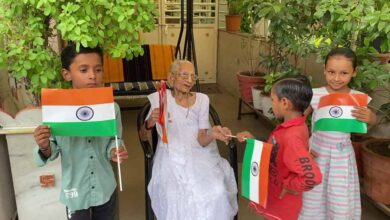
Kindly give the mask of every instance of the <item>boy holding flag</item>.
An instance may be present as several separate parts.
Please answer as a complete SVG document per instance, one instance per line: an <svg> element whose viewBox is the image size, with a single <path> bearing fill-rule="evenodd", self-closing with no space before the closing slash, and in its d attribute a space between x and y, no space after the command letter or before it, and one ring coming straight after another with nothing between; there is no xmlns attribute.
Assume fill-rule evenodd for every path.
<svg viewBox="0 0 390 220"><path fill-rule="evenodd" d="M69 122L55 122L56 125L61 124L61 132L51 130L49 126L45 125L41 125L36 128L34 132L34 137L38 146L34 149L34 156L38 165L43 166L49 161L56 159L61 154L62 178L62 189L60 195L61 202L65 204L67 209L67 217L71 220L92 220L97 219L114 220L116 207L116 181L110 160L120 163L127 159L128 156L123 144L123 140L119 140L119 150L116 149L116 140L111 136L100 135L97 126L86 126L91 129L81 129L76 127L75 130L79 130L76 136L65 136L63 128L69 125ZM99 48L85 48L81 46L78 52L75 45L71 43L62 51L61 57L62 65L62 76L67 81L71 81L74 89L95 88L102 86L103 67L102 50ZM113 123L115 132L121 138L122 128L119 106L115 103L114 107L115 115L112 120L108 120L89 122L90 125L105 122ZM96 110L87 106L82 106L77 111L75 116L82 121L87 121L95 117L101 117ZM90 96L86 98L95 100L102 99L101 95L95 93L96 97ZM65 99L65 97L57 97L57 99L53 98L52 101ZM56 132L62 136L55 136L51 134ZM80 97L75 96L74 99L78 101ZM107 111L107 107L103 107L102 111ZM63 114L60 111L56 114ZM91 134L96 134L96 136L91 136Z"/></svg>
<svg viewBox="0 0 390 220"><path fill-rule="evenodd" d="M309 136L308 129L305 123L305 117L303 113L310 103L312 96L312 91L309 81L304 77L298 78L285 78L278 81L273 85L271 92L272 108L276 118L283 119L283 123L277 126L268 139L268 143L273 143L269 167L268 199L265 207L259 205L253 202L250 203L251 207L255 209L257 213L263 216L267 219L281 219L285 220L290 219L297 219L302 206L302 192L310 190L321 182L322 176L319 169L313 160L308 150L308 144ZM254 138L251 133L245 131L237 134L238 141L243 141L247 138Z"/></svg>

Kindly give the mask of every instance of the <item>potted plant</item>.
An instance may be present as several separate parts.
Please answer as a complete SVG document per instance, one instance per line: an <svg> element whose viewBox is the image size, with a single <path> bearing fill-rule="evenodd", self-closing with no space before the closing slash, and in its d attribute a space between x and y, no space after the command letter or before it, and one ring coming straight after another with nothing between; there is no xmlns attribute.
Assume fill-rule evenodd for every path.
<svg viewBox="0 0 390 220"><path fill-rule="evenodd" d="M299 58L303 58L313 53L317 53L320 62L322 63L326 54L334 47L345 46L353 48L356 52L360 61L359 66L359 73L352 84L357 84L362 83L354 88L377 88L381 82L385 82L385 78L390 76L389 71L376 63L369 62L371 57L369 53L378 51L372 45L373 41L380 36L382 37L380 45L381 51L389 51L390 45L390 30L386 25L389 20L388 14L390 13L390 2L386 1L376 1L370 0L364 1L330 2L326 0L315 1L283 0L277 2L269 0L258 1L256 0L245 0L242 7L243 17L248 17L252 20L252 24L264 19L269 21L267 38L272 46L274 50L267 55L277 66L280 63L292 63L296 68ZM266 72L278 72L285 67L277 68L271 65L271 71ZM374 69L377 76L372 80L367 80L368 77L374 76ZM363 77L365 80L359 80Z"/></svg>
<svg viewBox="0 0 390 220"><path fill-rule="evenodd" d="M364 179L363 183L364 187L364 192L371 198L375 201L386 205L390 205L390 184L388 180L390 179L390 139L371 139L363 143L363 153L362 151L364 168L363 169L364 175Z"/></svg>
<svg viewBox="0 0 390 220"><path fill-rule="evenodd" d="M301 74L295 63L293 66L285 56L284 51L278 47L274 47L274 52L269 54L260 54L261 59L259 63L262 67L266 69L266 73L263 77L265 81L264 87L261 93L262 97L262 110L264 115L269 118L274 118L272 111L272 102L270 96L271 89L274 83L281 78L291 76L295 76Z"/></svg>
<svg viewBox="0 0 390 220"><path fill-rule="evenodd" d="M21 1L3 0L0 9L0 45L0 66L6 68L12 77L16 79L17 83L27 88L35 97L34 105L39 103L39 94L42 87L63 87L64 83L60 74L61 67L58 53L62 46L58 44L61 40L75 42L78 46L91 47L100 46L114 58L131 58L143 53L139 36L140 32L154 30L154 23L157 12L155 2L151 0L122 1L115 3L109 0L99 1L93 5L88 0L75 1Z"/></svg>
<svg viewBox="0 0 390 220"><path fill-rule="evenodd" d="M356 77L354 77L350 84L350 87L374 96L375 102L379 102L379 108L370 103L369 108L373 109L376 113L378 118L377 123L365 135L359 134L352 134L351 139L355 154L359 176L364 177L363 167L364 167L362 156L362 147L364 142L374 137L377 138L390 138L389 134L390 124L390 89L388 88L390 80L390 73L385 71L384 66L378 62L374 62L367 60L363 60L362 65L358 67L358 73ZM376 98L380 96L380 99Z"/></svg>
<svg viewBox="0 0 390 220"><path fill-rule="evenodd" d="M257 49L259 49L259 45L255 44L256 42L259 44L259 41L257 41L251 37L247 39L242 39L241 44L241 48L243 52L242 56L244 61L245 61L248 69L244 71L239 71L236 75L238 82L239 86L240 98L246 102L252 102L254 98L257 98L258 90L262 90L264 86L265 81L263 77L266 73L260 67L258 61ZM256 104L255 109L260 107L258 100L255 100Z"/></svg>
<svg viewBox="0 0 390 220"><path fill-rule="evenodd" d="M241 10L242 0L227 0L228 13L225 17L226 31L232 32L236 32L240 31L241 19L242 19Z"/></svg>
<svg viewBox="0 0 390 220"><path fill-rule="evenodd" d="M242 8L243 16L248 21L246 24L251 26L263 19L269 21L267 37L266 39L269 46L269 50L260 52L258 56L260 61L259 66L263 68L265 73L264 77L265 81L265 86L262 92L264 96L268 95L273 83L281 77L297 74L301 72L298 68L298 58L307 56L313 50L313 46L307 43L307 38L311 35L308 30L313 22L311 8L305 7L302 1L283 1L276 2L268 0L263 1L251 0L244 0ZM267 106L262 106L264 113L271 117L269 113L269 98L264 100ZM243 29L252 32L252 27Z"/></svg>

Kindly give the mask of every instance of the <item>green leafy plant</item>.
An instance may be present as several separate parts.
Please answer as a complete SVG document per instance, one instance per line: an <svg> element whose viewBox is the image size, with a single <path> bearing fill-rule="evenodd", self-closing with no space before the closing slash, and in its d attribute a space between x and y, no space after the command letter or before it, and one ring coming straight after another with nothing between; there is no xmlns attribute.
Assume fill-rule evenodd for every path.
<svg viewBox="0 0 390 220"><path fill-rule="evenodd" d="M139 36L139 32L147 32L154 29L154 23L157 12L154 0L128 0L120 1L98 0L59 1L53 0L23 0L19 1L5 0L0 0L0 45L0 65L7 68L10 74L20 82L25 82L29 90L37 97L42 87L63 87L65 83L61 80L60 71L60 62L58 52L53 48L57 44L50 41L58 39L75 42L77 46L92 47L101 46L105 52L116 58L121 57L130 59L143 53Z"/></svg>
<svg viewBox="0 0 390 220"><path fill-rule="evenodd" d="M377 50L373 47L373 43L379 36L382 40L380 46L381 51L389 51L390 43L390 2L385 0L353 0L349 1L339 0L282 0L278 1L266 0L244 0L243 9L245 17L251 20L253 24L261 19L265 19L269 21L268 34L268 38L274 49L270 54L266 55L272 57L270 66L272 72L278 72L283 71L290 66L282 64L290 61L296 67L298 58L303 58L312 53L317 53L319 62L323 62L325 55L333 48L342 46L346 47L350 47L355 50L358 56L359 64L359 73L352 83L356 89L365 91L371 90L388 82L389 70L387 70L380 65L370 62L371 58L370 53L377 53Z"/></svg>
<svg viewBox="0 0 390 220"><path fill-rule="evenodd" d="M355 50L358 57L358 75L352 79L350 86L355 89L368 93L374 92L379 88L384 91L380 93L389 101L390 95L390 91L389 87L390 79L390 70L376 61L373 62L373 55L378 53L378 49L382 52L390 51L390 16L390 2L385 0L343 1L329 1L321 0L317 6L315 16L322 25L317 34L317 38L328 39L327 44L321 41L318 48L319 54L323 57L332 48L339 46L345 46L350 47ZM377 109L373 107L381 117L380 123L389 122L390 115L390 111L388 110L389 102L383 104ZM379 37L381 41L379 48L375 48L374 44Z"/></svg>
<svg viewBox="0 0 390 220"><path fill-rule="evenodd" d="M352 80L350 84L350 87L357 89L363 92L368 93L373 92L376 88L380 87L384 87L385 88L390 80L390 73L384 69L384 66L378 62L370 62L366 58L358 68L358 73Z"/></svg>
<svg viewBox="0 0 390 220"><path fill-rule="evenodd" d="M377 62L372 62L372 57L371 53L379 53L373 45L375 40L380 36L382 41L380 45L381 51L389 51L390 47L390 26L386 24L390 23L390 2L381 0L349 1L329 1L321 0L316 7L315 18L322 24L316 35L317 39L321 39L317 44L317 51L322 59L330 49L335 47L342 46L350 47L355 50L359 61L359 67L357 76L351 81L351 87L367 93L375 90L376 88L385 86L390 81L390 72ZM325 44L322 39L329 39Z"/></svg>
<svg viewBox="0 0 390 220"><path fill-rule="evenodd" d="M264 88L264 93L268 94L274 82L282 77L296 75L302 72L298 68L298 59L308 55L314 51L314 46L308 43L313 35L311 28L315 24L314 15L314 9L315 5L312 1L304 0L285 0L277 1L265 0L261 1L253 0L244 0L243 11L245 11L244 18L250 20L250 26L263 19L269 21L268 32L268 41L272 49L267 53L261 52L260 57L260 65L268 70L265 76L266 84ZM250 33L252 31L252 27L247 27ZM242 25L242 29L246 29ZM293 62L290 61L292 57Z"/></svg>
<svg viewBox="0 0 390 220"><path fill-rule="evenodd" d="M296 58L300 57L304 57L314 50L313 46L308 43L313 35L313 31L311 28L316 24L316 20L314 18L315 5L313 0L283 0L279 1L265 0L260 1L256 0L244 0L243 11L246 12L243 17L247 17L255 23L263 19L269 20L268 32L269 30L268 38L275 48L276 56L292 55Z"/></svg>
<svg viewBox="0 0 390 220"><path fill-rule="evenodd" d="M265 79L265 83L264 90L263 94L268 95L269 95L272 88L272 85L280 78L284 75L283 73L279 72L272 72L270 73L269 73L263 77Z"/></svg>
<svg viewBox="0 0 390 220"><path fill-rule="evenodd" d="M382 37L382 42L380 47L383 52L389 51L390 47L390 28L388 24L390 21L390 2L383 0L363 0L343 1L339 0L333 1L328 1L322 0L317 3L315 17L321 22L322 26L318 30L317 35L322 36L331 37L333 47L338 45L349 46L357 51L359 55L367 56L367 52L378 52L373 46L373 41L379 37Z"/></svg>
<svg viewBox="0 0 390 220"><path fill-rule="evenodd" d="M261 58L260 65L266 68L267 70L267 74L263 77L265 80L265 85L263 90L263 94L265 95L269 95L273 84L279 79L284 77L291 76L295 76L300 74L300 71L294 65L290 64L288 60L284 57L280 56L266 55L261 55Z"/></svg>
<svg viewBox="0 0 390 220"><path fill-rule="evenodd" d="M243 0L225 0L227 1L228 13L230 15L240 15L242 10L242 4Z"/></svg>

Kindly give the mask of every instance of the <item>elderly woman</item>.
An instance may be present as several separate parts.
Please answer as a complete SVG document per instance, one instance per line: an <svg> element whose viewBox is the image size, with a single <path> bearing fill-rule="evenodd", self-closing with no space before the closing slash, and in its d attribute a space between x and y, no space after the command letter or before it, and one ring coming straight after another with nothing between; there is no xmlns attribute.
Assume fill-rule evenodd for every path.
<svg viewBox="0 0 390 220"><path fill-rule="evenodd" d="M209 98L204 94L190 91L194 84L197 77L194 73L194 67L191 62L183 60L177 60L172 63L168 81L171 86L172 90L167 90L167 129L168 143L163 143L160 136L158 143L153 165L152 176L148 189L152 203L152 207L158 219L175 220L226 220L233 219L238 210L237 201L237 187L233 171L226 160L219 155L216 139L226 142L228 141L226 134L231 134L229 129L216 126L210 128L209 117ZM147 97L151 104L151 109L145 123L145 127L148 131L154 126L160 129L157 123L159 116L159 93L153 93Z"/></svg>

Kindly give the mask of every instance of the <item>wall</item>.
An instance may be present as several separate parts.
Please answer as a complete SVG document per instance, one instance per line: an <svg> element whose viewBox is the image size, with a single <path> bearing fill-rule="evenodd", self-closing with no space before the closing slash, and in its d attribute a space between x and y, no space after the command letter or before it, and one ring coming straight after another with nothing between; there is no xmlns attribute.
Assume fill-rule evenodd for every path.
<svg viewBox="0 0 390 220"><path fill-rule="evenodd" d="M238 84L236 78L236 73L240 71L250 70L250 61L255 64L259 62L259 54L262 53L268 54L270 49L268 44L264 38L251 38L249 34L227 32L224 30L220 29L218 34L217 80L218 85L222 86L230 93L238 97ZM313 81L312 82L313 86L320 86L324 84L323 69L322 64L316 63L316 55L311 55L307 58L298 60L298 65L302 71L312 77Z"/></svg>
<svg viewBox="0 0 390 220"><path fill-rule="evenodd" d="M16 207L14 191L11 174L9 156L8 152L7 143L5 139L5 135L0 135L0 176L1 174L0 183L0 220L9 220L13 218L16 211Z"/></svg>

